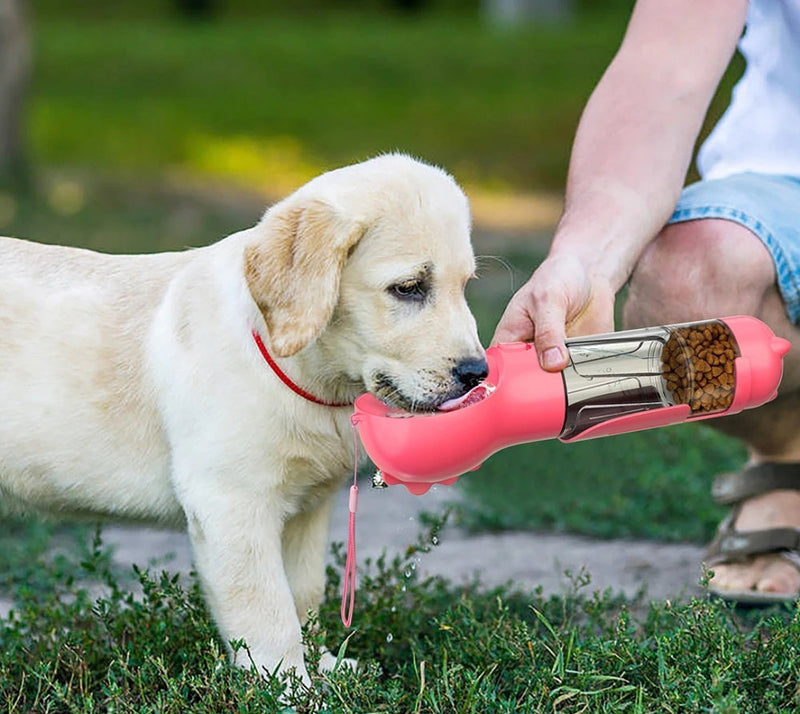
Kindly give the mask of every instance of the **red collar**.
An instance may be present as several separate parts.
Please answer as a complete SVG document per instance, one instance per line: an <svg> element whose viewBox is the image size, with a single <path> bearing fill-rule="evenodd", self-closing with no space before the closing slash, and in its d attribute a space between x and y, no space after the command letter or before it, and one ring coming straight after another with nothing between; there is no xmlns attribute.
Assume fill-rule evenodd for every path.
<svg viewBox="0 0 800 714"><path fill-rule="evenodd" d="M322 400L311 394L303 389L289 378L279 367L268 351L257 331L253 329L252 334L257 347L267 363L282 382L298 395L309 401L323 406L334 407L352 406L351 402L341 403L335 403Z"/></svg>

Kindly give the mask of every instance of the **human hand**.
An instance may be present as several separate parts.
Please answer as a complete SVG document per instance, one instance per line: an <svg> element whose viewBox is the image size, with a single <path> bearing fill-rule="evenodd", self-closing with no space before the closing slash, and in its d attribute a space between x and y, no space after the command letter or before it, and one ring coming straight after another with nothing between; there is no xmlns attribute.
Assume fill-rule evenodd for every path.
<svg viewBox="0 0 800 714"><path fill-rule="evenodd" d="M614 328L614 307L615 291L608 279L592 275L590 269L578 258L570 254L550 255L511 299L495 331L492 344L519 341L533 341L543 370L558 371L564 368L569 361L565 341L567 336L611 332Z"/></svg>

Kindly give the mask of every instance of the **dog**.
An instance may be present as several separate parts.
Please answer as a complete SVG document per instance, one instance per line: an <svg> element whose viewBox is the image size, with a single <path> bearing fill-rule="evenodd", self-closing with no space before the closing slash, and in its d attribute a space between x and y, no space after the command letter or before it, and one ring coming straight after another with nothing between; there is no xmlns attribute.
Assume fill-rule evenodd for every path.
<svg viewBox="0 0 800 714"><path fill-rule="evenodd" d="M114 255L0 237L0 501L50 512L149 521L188 529L196 567L212 614L224 641L245 640L253 662L265 673L292 669L307 682L300 626L322 598L329 519L335 495L353 468L352 401L367 390L399 410L429 411L469 390L486 376L485 354L463 292L475 270L467 199L450 174L403 154L389 154L322 174L267 210L258 224L208 246L185 251L145 255Z"/></svg>

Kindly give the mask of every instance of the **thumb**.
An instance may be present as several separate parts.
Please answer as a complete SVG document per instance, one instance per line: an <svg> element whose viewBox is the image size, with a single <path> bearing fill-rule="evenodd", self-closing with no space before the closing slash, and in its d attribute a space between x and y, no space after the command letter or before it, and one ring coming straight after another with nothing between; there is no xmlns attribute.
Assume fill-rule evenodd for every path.
<svg viewBox="0 0 800 714"><path fill-rule="evenodd" d="M536 324L534 341L540 364L544 370L554 372L562 370L568 363L568 354L565 342L566 338L564 316L554 312L538 317Z"/></svg>
<svg viewBox="0 0 800 714"><path fill-rule="evenodd" d="M512 298L496 328L490 346L502 343L522 341L527 342L534 341L540 365L547 371L561 371L568 363L568 354L565 343L566 335L565 321L566 307L550 301L546 307L535 302L531 305L525 298L523 289Z"/></svg>

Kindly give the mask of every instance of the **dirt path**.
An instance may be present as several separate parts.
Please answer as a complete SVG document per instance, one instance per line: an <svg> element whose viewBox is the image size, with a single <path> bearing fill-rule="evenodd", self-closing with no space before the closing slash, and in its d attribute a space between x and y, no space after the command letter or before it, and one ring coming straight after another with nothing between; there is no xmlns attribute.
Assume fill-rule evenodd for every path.
<svg viewBox="0 0 800 714"><path fill-rule="evenodd" d="M682 599L701 595L699 566L703 553L702 547L688 544L662 544L643 541L619 541L597 540L569 535L514 532L471 536L457 528L448 526L440 536L439 544L416 561L420 574L440 574L455 583L466 582L476 574L484 585L491 586L511 582L525 591L541 586L545 594L569 592L574 586L566 573L587 572L592 580L583 592L609 589L632 597L642 590L652 599ZM425 529L420 522L420 511L439 513L459 495L455 487L436 487L422 497L410 496L402 486L377 491L361 483L357 519L357 559L359 564L384 552L403 552ZM111 526L103 530L105 543L114 546L115 562L126 568L135 563L143 567L149 563L173 571L188 572L191 566L190 548L185 534L151 529ZM345 541L347 533L347 491L343 488L333 515L331 541Z"/></svg>

